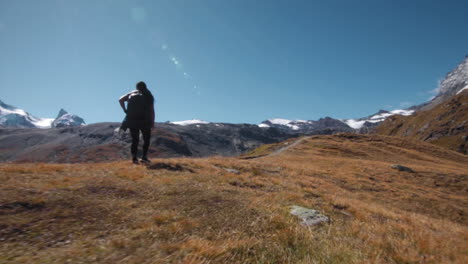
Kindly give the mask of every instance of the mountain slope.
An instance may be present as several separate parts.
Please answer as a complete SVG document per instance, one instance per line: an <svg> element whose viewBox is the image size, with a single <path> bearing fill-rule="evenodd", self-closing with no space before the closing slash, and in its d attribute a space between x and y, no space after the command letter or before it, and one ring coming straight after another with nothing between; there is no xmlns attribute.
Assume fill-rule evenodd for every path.
<svg viewBox="0 0 468 264"><path fill-rule="evenodd" d="M394 116L390 117L376 128L376 133L384 135L399 136L408 137L425 141L451 149L468 155L468 90L464 90L447 101L445 101L426 110L421 110L410 116Z"/></svg>
<svg viewBox="0 0 468 264"><path fill-rule="evenodd" d="M411 109L416 110L429 110L442 103L448 100L462 91L468 89L468 55L466 55L463 61L454 69L448 73L445 77L440 83L437 90L437 95L432 99L428 102L417 106L412 107Z"/></svg>
<svg viewBox="0 0 468 264"><path fill-rule="evenodd" d="M0 164L0 236L0 263L16 263L226 263L466 263L466 237L468 233L466 194L467 156L430 144L410 139L372 135L343 134L334 136L312 136L274 156L245 160L233 158L171 159L154 160L153 165L148 167L131 165L130 161L92 164ZM297 218L288 212L293 205L312 208L330 217L329 223L311 227L302 226ZM403 172L390 168L394 164L402 164L413 169L415 173Z"/></svg>
<svg viewBox="0 0 468 264"><path fill-rule="evenodd" d="M37 118L23 110L7 104L1 101L0 102L0 124L4 127L9 127L32 128L47 128L51 126L53 119L49 118Z"/></svg>

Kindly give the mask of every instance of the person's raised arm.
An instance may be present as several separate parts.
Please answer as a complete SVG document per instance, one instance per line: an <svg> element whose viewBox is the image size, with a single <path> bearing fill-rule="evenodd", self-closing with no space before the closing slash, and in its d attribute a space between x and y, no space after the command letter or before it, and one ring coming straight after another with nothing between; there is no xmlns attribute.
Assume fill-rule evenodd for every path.
<svg viewBox="0 0 468 264"><path fill-rule="evenodd" d="M127 111L125 107L125 102L128 101L129 95L130 94L125 94L127 95L122 96L119 100L120 105L124 112L127 113Z"/></svg>

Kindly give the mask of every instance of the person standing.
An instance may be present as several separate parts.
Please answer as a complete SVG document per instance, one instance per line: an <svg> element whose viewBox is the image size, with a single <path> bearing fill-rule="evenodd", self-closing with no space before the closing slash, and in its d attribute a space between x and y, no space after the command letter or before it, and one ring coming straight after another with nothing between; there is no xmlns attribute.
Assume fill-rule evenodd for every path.
<svg viewBox="0 0 468 264"><path fill-rule="evenodd" d="M138 164L139 162L137 157L140 132L141 131L143 138L143 148L142 157L140 161L146 163L150 162L147 155L150 143L151 133L152 128L154 128L155 117L154 108L154 98L152 94L148 89L145 83L141 81L136 84L136 90L130 92L120 97L119 102L126 115L121 127L124 131L129 127L132 140L131 149L132 159L133 163ZM127 102L127 106L125 106L125 102Z"/></svg>

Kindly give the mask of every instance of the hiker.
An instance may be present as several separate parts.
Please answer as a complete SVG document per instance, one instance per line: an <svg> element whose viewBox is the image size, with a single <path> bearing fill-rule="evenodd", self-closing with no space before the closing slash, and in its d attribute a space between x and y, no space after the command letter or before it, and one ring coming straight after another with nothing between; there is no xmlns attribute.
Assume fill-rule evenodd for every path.
<svg viewBox="0 0 468 264"><path fill-rule="evenodd" d="M129 127L132 140L131 151L133 163L138 164L137 152L138 148L140 130L142 132L144 144L143 145L143 150L142 157L140 161L146 163L150 162L147 155L150 142L151 132L152 128L154 128L155 117L154 108L154 98L152 94L148 89L145 83L141 81L136 84L136 90L120 97L119 102L126 115L121 127L124 131ZM125 106L125 102L127 102L127 109Z"/></svg>

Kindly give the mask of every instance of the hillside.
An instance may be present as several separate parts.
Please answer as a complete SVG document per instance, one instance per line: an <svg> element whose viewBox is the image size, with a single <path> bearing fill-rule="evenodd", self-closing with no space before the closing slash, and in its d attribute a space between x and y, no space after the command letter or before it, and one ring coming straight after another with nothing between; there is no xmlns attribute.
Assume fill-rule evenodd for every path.
<svg viewBox="0 0 468 264"><path fill-rule="evenodd" d="M464 90L457 95L446 101L428 110L421 110L410 116L391 116L376 128L376 133L384 135L407 137L422 140L466 154L468 153L468 90Z"/></svg>
<svg viewBox="0 0 468 264"><path fill-rule="evenodd" d="M151 167L132 165L127 161L89 164L0 164L0 238L0 263L272 263L467 263L466 240L468 232L466 189L468 171L467 156L430 144L410 139L373 135L340 134L333 136L313 136L265 146L251 154L248 159L214 157L197 159L186 158L154 160ZM330 217L331 222L312 227L304 227L288 210L293 204L315 209ZM413 173L392 169L393 163L411 167Z"/></svg>
<svg viewBox="0 0 468 264"><path fill-rule="evenodd" d="M50 162L61 163L114 161L129 158L131 138L128 131L122 134L117 133L121 123L97 123L85 126L44 129L16 129L12 128L0 129L0 162ZM203 157L216 155L229 156L236 156L266 143L279 142L298 135L286 133L275 128L261 128L255 125L243 124L226 124L222 123L196 124L184 126L158 122L153 130L149 152L151 156L163 158L172 157Z"/></svg>

